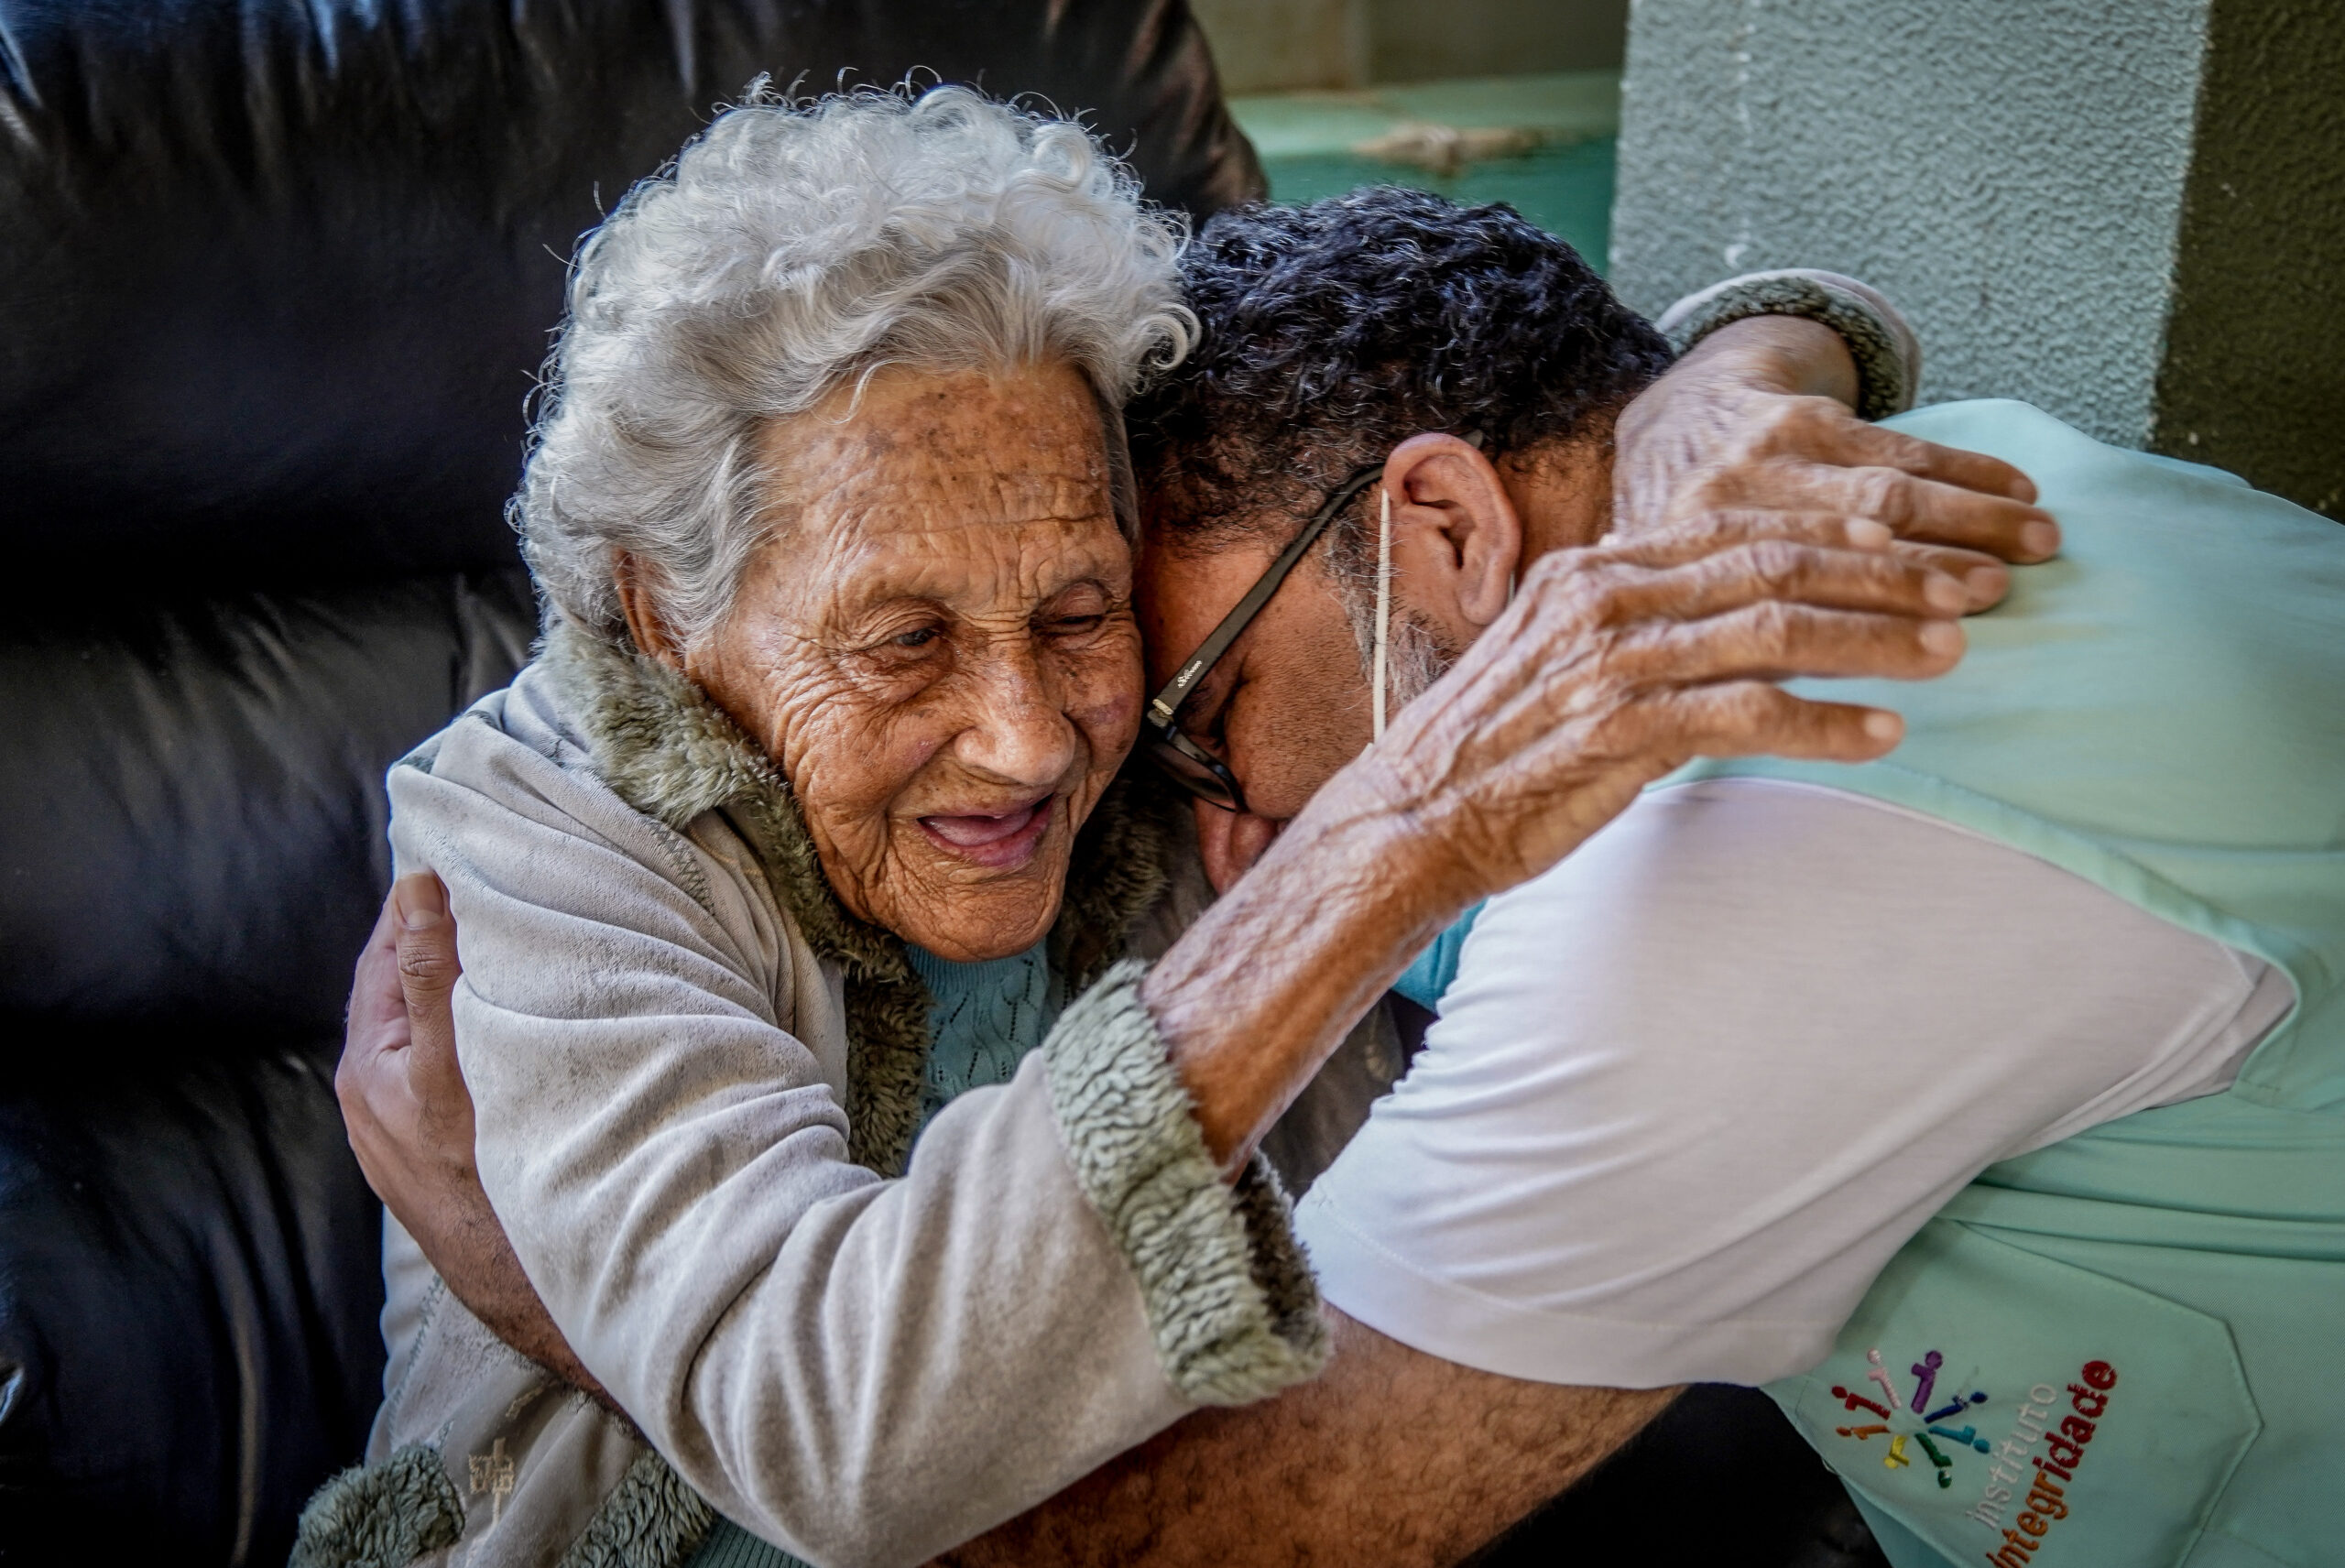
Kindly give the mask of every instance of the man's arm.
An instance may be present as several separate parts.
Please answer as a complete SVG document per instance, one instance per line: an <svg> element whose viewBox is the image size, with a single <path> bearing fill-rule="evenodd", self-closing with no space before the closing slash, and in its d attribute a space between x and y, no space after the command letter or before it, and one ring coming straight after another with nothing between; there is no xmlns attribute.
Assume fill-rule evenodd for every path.
<svg viewBox="0 0 2345 1568"><path fill-rule="evenodd" d="M1441 1361L1331 1311L1333 1363L1322 1378L1253 1407L1205 1410L1112 1461L1042 1507L941 1560L951 1564L1219 1564L1367 1562L1393 1565L1453 1563L1575 1481L1664 1408L1675 1390L1579 1389L1505 1377ZM470 1309L506 1341L609 1405L608 1398L577 1360L523 1275L471 1167L470 1105L456 1062L449 995L460 967L444 892L428 872L402 879L387 900L354 975L344 1057L337 1076L354 1149L378 1195L434 1238L435 1259Z"/></svg>
<svg viewBox="0 0 2345 1568"><path fill-rule="evenodd" d="M1202 1411L1110 1462L1040 1508L938 1560L947 1568L1298 1568L1307 1564L1375 1563L1380 1568L1425 1568L1457 1563L1584 1475L1666 1407L1678 1390L1619 1390L1554 1386L1489 1374L1423 1354L1338 1312L1330 1312L1336 1353L1323 1377L1252 1408Z"/></svg>
<svg viewBox="0 0 2345 1568"><path fill-rule="evenodd" d="M941 1560L960 1568L1019 1564L1220 1564L1372 1562L1395 1567L1455 1562L1576 1480L1663 1410L1676 1391L1586 1389L1508 1378L1426 1356L1331 1310L1333 1361L1323 1377L1254 1407L1205 1410L1109 1463L1040 1508ZM460 968L444 893L429 873L402 879L387 901L354 976L346 1051L337 1079L361 1167L392 1208L434 1236L437 1261L474 1313L509 1344L608 1404L608 1398L575 1357L524 1277L470 1165L470 1105L456 1062L449 994Z"/></svg>
<svg viewBox="0 0 2345 1568"><path fill-rule="evenodd" d="M1815 1362L1887 1258L1985 1163L2127 1111L2210 1089L2286 1005L2222 951L2019 851L1832 793L1734 779L1648 795L1620 825L1541 882L1494 900L1412 1074L1302 1205L1299 1219L1330 1301L1378 1319L1422 1351L1331 1310L1337 1352L1321 1381L1257 1407L1191 1418L946 1561L959 1568L993 1564L1455 1563L1581 1475L1667 1403L1667 1392L1614 1392L1604 1381L1768 1380ZM1509 1367L1532 1381L1470 1369L1430 1351Z"/></svg>
<svg viewBox="0 0 2345 1568"><path fill-rule="evenodd" d="M345 1047L334 1079L350 1143L366 1178L395 1215L405 1215L434 1238L434 1263L464 1282L459 1300L507 1344L624 1416L562 1337L526 1278L480 1183L474 1160L473 1106L455 1054L451 995L461 969L445 889L435 874L424 872L400 878L387 899L355 971L346 1018Z"/></svg>

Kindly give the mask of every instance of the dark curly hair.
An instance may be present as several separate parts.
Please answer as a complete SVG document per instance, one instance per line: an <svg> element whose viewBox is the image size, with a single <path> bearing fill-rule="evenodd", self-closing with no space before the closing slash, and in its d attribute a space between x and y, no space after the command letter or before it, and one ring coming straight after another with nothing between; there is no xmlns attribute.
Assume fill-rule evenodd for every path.
<svg viewBox="0 0 2345 1568"><path fill-rule="evenodd" d="M1521 452L1542 443L1609 437L1611 416L1670 364L1665 340L1620 301L1571 246L1502 205L1464 207L1423 191L1374 187L1300 207L1258 204L1222 212L1205 225L1183 259L1187 301L1203 324L1199 345L1177 371L1127 408L1137 472L1154 495L1151 523L1205 541L1237 528L1267 506L1303 518L1343 476L1418 430L1482 431L1494 451ZM1357 550L1358 506L1339 526L1338 557Z"/></svg>

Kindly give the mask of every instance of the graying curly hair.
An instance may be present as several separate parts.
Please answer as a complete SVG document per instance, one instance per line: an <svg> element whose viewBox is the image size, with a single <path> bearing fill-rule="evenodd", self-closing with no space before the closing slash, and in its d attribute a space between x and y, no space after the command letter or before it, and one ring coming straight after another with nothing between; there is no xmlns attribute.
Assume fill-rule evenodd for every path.
<svg viewBox="0 0 2345 1568"><path fill-rule="evenodd" d="M1084 371L1101 401L1113 452L1122 452L1117 410L1136 388L1184 356L1195 334L1175 270L1186 232L1179 218L1143 206L1136 180L1077 123L1020 111L962 88L863 92L791 103L754 93L687 146L670 169L638 184L581 248L572 274L568 315L550 364L522 484L510 510L536 579L555 610L613 638L625 630L613 575L618 550L646 562L661 616L687 648L724 619L749 557L780 519L755 453L761 430L888 365L949 373L1063 361Z"/></svg>

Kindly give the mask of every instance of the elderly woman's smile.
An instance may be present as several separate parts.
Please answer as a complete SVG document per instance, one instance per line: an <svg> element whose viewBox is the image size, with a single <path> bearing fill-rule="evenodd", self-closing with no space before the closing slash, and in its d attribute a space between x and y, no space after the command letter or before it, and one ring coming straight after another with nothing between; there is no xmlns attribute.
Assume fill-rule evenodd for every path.
<svg viewBox="0 0 2345 1568"><path fill-rule="evenodd" d="M1099 404L1081 373L1060 363L988 375L884 370L802 415L772 423L758 446L776 525L748 563L731 610L702 642L676 655L641 593L622 591L638 642L674 660L779 761L800 802L828 879L849 909L947 959L965 961L1014 954L1043 937L1055 919L1075 835L1134 741L1140 703L1140 641L1130 604L1130 555L1114 516Z"/></svg>

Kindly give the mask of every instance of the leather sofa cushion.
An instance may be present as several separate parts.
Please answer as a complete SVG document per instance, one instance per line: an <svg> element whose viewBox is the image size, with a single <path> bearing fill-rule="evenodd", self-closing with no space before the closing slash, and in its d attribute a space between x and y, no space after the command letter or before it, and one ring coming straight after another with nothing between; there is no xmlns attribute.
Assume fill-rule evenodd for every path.
<svg viewBox="0 0 2345 1568"><path fill-rule="evenodd" d="M227 1060L213 1051L136 1073L88 1072L114 1042L79 1029L16 1030L15 1052L48 1065L0 1073L0 1563L283 1563L296 1512L324 1475L357 1454L379 1396L379 1209L352 1163L329 1083L334 1040Z"/></svg>
<svg viewBox="0 0 2345 1568"><path fill-rule="evenodd" d="M1251 150L1223 111L1202 37L1178 0L420 0L387 5L366 0L0 0L0 543L18 571L69 579L78 598L144 579L170 589L363 579L507 563L514 554L501 510L518 478L528 396L559 317L567 258L602 211L760 75L784 88L896 82L915 69L1081 111L1130 158L1153 197L1201 216L1263 189Z"/></svg>
<svg viewBox="0 0 2345 1568"><path fill-rule="evenodd" d="M0 646L0 1015L16 1020L0 1050L0 1073L37 1064L32 1055L66 1026L112 1029L117 1065L190 1053L199 1037L226 1044L336 1037L354 963L389 877L383 773L476 697L503 685L526 659L535 615L525 574L507 571L308 593L256 594L172 607L115 608L104 625L55 624Z"/></svg>

